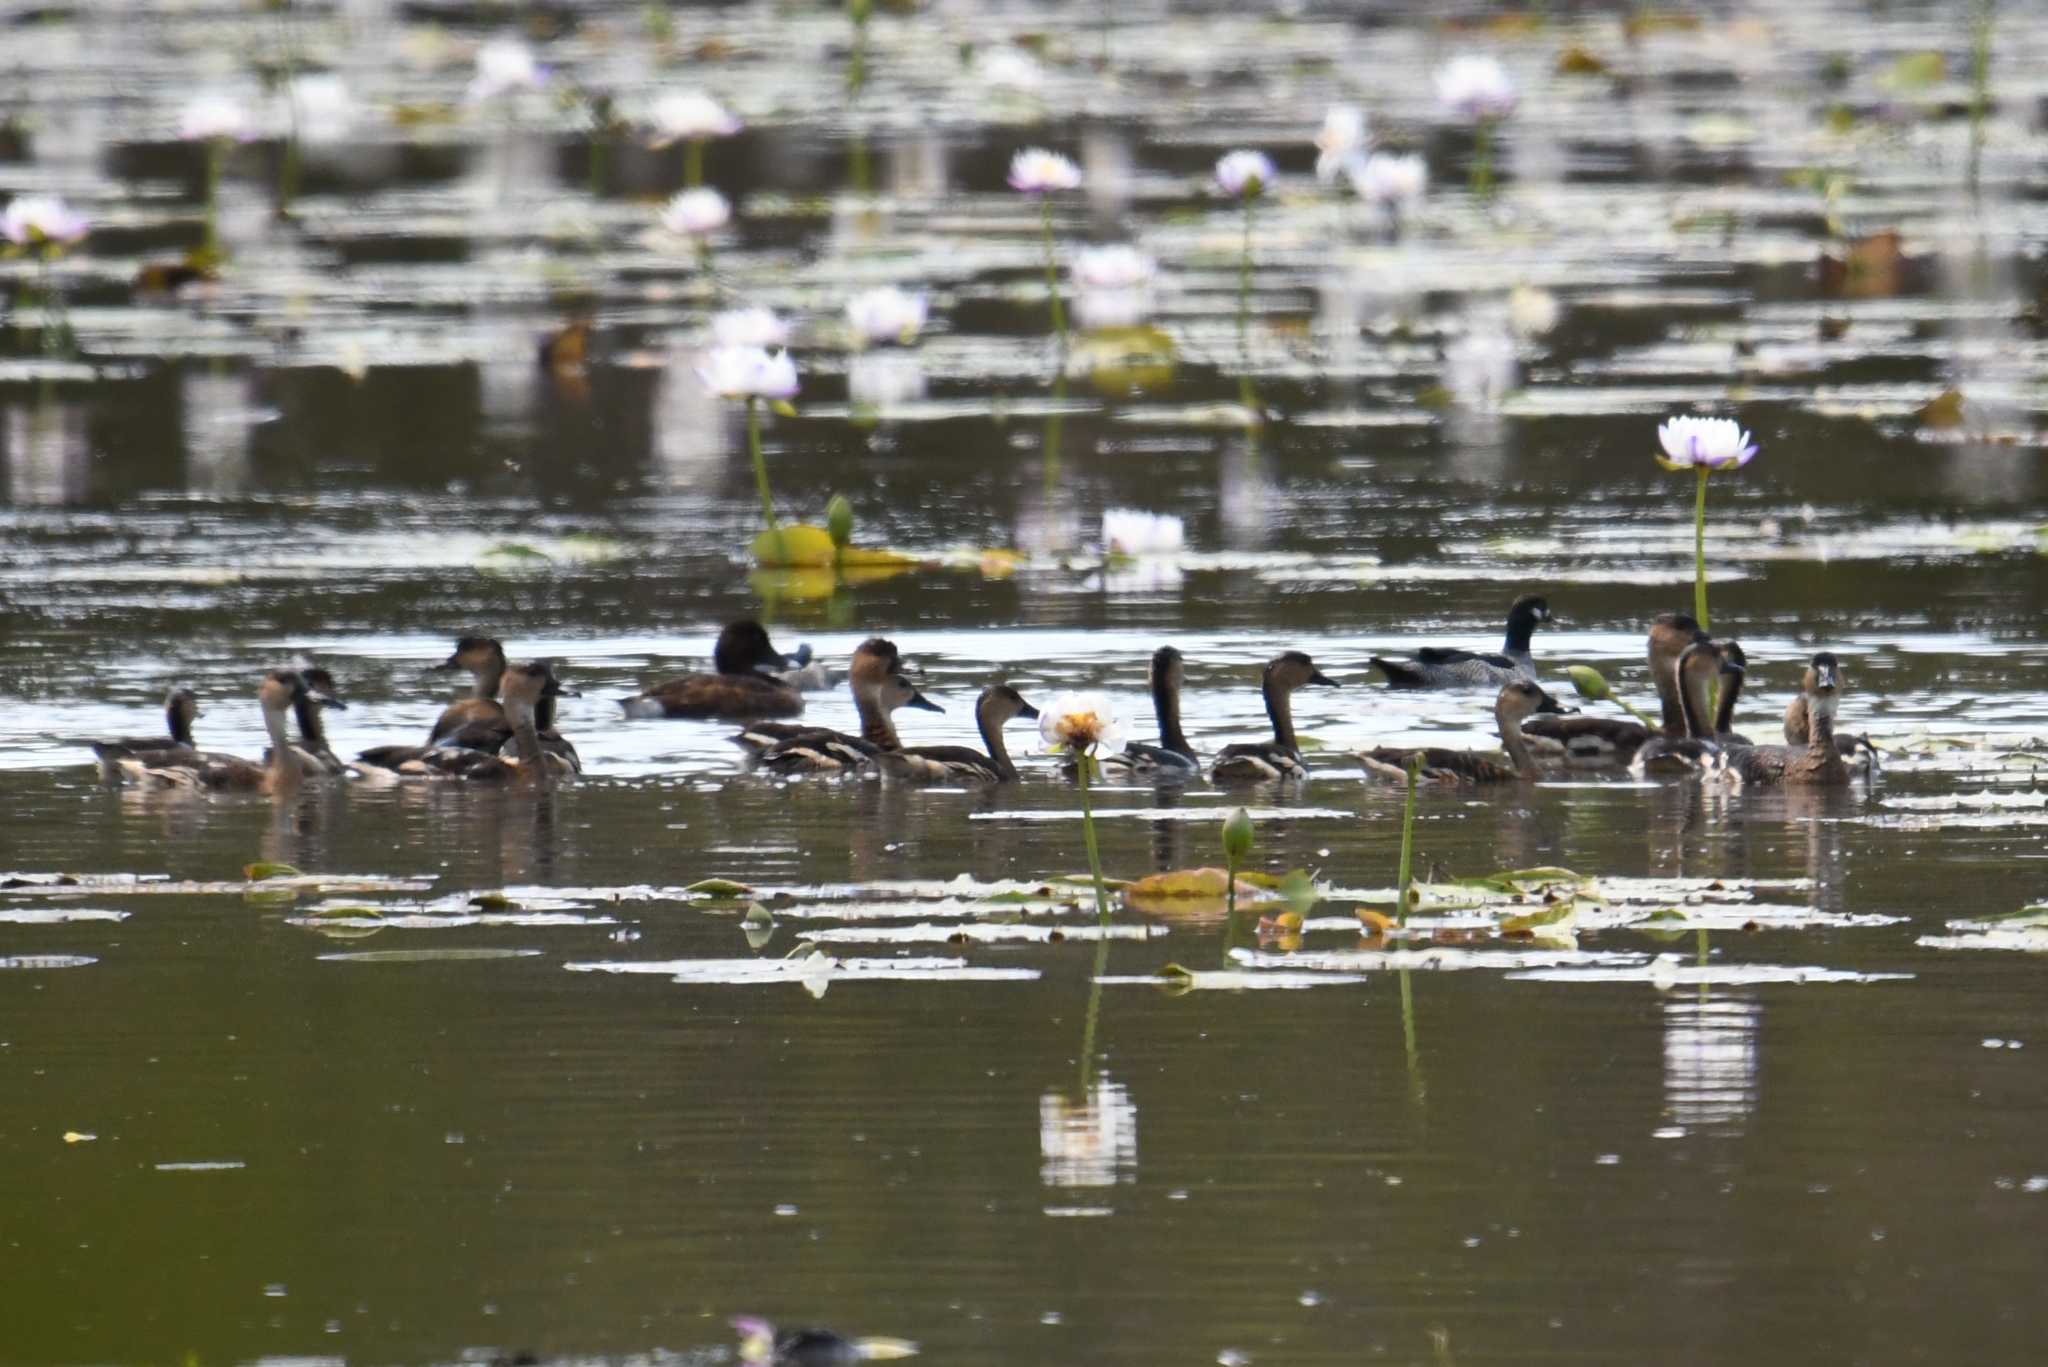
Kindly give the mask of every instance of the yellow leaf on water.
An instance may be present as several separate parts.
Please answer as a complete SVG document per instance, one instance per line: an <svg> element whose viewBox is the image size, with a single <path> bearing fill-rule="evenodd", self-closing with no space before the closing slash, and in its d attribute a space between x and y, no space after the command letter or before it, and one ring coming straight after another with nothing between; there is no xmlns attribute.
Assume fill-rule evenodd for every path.
<svg viewBox="0 0 2048 1367"><path fill-rule="evenodd" d="M1172 871L1148 876L1134 881L1126 890L1126 897L1151 898L1223 898L1228 891L1230 879L1227 871L1220 868L1207 867L1195 869ZM1269 898L1268 891L1240 876L1237 881L1238 897Z"/></svg>
<svg viewBox="0 0 2048 1367"><path fill-rule="evenodd" d="M1390 916L1361 907L1357 912L1358 918L1369 933L1376 935L1381 935L1396 927L1398 923Z"/></svg>
<svg viewBox="0 0 2048 1367"><path fill-rule="evenodd" d="M1959 427L1964 423L1965 398L1959 389L1952 388L1945 391L1916 411L1916 418L1922 426L1938 430Z"/></svg>
<svg viewBox="0 0 2048 1367"><path fill-rule="evenodd" d="M302 876L301 871L296 867L286 863L270 862L255 862L245 866L243 870L245 878L251 881Z"/></svg>
<svg viewBox="0 0 2048 1367"><path fill-rule="evenodd" d="M93 1142L99 1137L95 1133L72 1131L66 1131L61 1138L67 1144L73 1144Z"/></svg>

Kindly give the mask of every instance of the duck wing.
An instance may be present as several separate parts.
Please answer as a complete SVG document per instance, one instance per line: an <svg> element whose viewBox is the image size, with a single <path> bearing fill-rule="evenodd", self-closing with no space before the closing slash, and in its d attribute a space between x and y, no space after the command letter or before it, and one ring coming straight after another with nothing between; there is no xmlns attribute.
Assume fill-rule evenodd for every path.
<svg viewBox="0 0 2048 1367"><path fill-rule="evenodd" d="M1275 742L1255 742L1229 745L1220 750L1210 769L1209 778L1214 783L1246 783L1306 779L1310 773L1295 752Z"/></svg>
<svg viewBox="0 0 2048 1367"><path fill-rule="evenodd" d="M1193 756L1158 745L1142 742L1129 742L1123 751L1101 756L1099 762L1105 769L1120 769L1135 773L1155 774L1164 777L1197 775L1200 771L1199 761Z"/></svg>
<svg viewBox="0 0 2048 1367"><path fill-rule="evenodd" d="M682 719L722 719L744 721L751 719L800 715L804 707L800 689L784 681L759 674L718 674L696 673L667 681L631 697L617 700L628 716Z"/></svg>
<svg viewBox="0 0 2048 1367"><path fill-rule="evenodd" d="M910 782L938 782L954 779L982 782L1001 782L1005 776L998 770L990 757L970 747L954 746L928 746L876 753L874 758L884 774L895 780Z"/></svg>

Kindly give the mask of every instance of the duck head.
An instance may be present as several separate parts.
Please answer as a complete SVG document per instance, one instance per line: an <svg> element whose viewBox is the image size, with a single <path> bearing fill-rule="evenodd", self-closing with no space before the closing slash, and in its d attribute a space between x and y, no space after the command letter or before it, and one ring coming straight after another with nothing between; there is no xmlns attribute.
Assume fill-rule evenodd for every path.
<svg viewBox="0 0 2048 1367"><path fill-rule="evenodd" d="M997 728L1016 718L1037 719L1040 714L1038 709L1024 698L1018 690L1006 684L997 684L984 690L977 702L977 715Z"/></svg>
<svg viewBox="0 0 2048 1367"><path fill-rule="evenodd" d="M755 619L741 619L723 628L714 647L713 658L715 671L721 674L740 674L777 671L803 663L792 660L774 647L765 628Z"/></svg>
<svg viewBox="0 0 2048 1367"><path fill-rule="evenodd" d="M900 673L890 672L870 687L870 695L885 712L904 707L943 713L943 707L931 701L920 692L914 682Z"/></svg>
<svg viewBox="0 0 2048 1367"><path fill-rule="evenodd" d="M1276 657L1265 666L1264 681L1267 688L1288 692L1311 684L1332 687L1340 686L1317 669L1309 655L1303 652L1290 650Z"/></svg>
<svg viewBox="0 0 2048 1367"><path fill-rule="evenodd" d="M1565 714L1577 711L1560 705L1559 701L1534 681L1524 679L1509 683L1502 688L1496 703L1496 715L1518 723L1540 713Z"/></svg>
<svg viewBox="0 0 2048 1367"><path fill-rule="evenodd" d="M507 657L500 642L494 638L478 635L470 635L459 638L453 651L447 659L432 668L436 672L466 671L479 675L494 669L503 669Z"/></svg>
<svg viewBox="0 0 2048 1367"><path fill-rule="evenodd" d="M298 670L306 701L323 708L346 710L347 704L339 697L336 682L330 672L319 666L307 666Z"/></svg>

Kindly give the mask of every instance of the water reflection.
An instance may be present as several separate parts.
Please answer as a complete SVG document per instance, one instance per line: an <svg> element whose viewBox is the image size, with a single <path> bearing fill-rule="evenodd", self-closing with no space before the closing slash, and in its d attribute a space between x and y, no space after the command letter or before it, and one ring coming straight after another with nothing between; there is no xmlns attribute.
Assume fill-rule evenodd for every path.
<svg viewBox="0 0 2048 1367"><path fill-rule="evenodd" d="M260 417L253 400L254 379L251 375L196 366L183 372L180 389L182 406L186 486L192 492L227 496L248 488L253 427Z"/></svg>
<svg viewBox="0 0 2048 1367"><path fill-rule="evenodd" d="M1125 1087L1102 1072L1091 1082L1084 1096L1077 1100L1067 1092L1051 1091L1041 1096L1039 1109L1041 1161L1040 1180L1043 1186L1059 1188L1105 1187L1135 1181L1137 1165L1137 1110Z"/></svg>
<svg viewBox="0 0 2048 1367"><path fill-rule="evenodd" d="M9 501L19 506L58 506L86 503L91 493L92 451L85 405L51 396L39 402L10 404L5 410L4 443Z"/></svg>
<svg viewBox="0 0 2048 1367"><path fill-rule="evenodd" d="M1762 1007L1755 999L1675 995L1665 1004L1663 1041L1665 1110L1671 1121L1689 1130L1735 1134L1742 1132L1758 1103L1758 1045Z"/></svg>

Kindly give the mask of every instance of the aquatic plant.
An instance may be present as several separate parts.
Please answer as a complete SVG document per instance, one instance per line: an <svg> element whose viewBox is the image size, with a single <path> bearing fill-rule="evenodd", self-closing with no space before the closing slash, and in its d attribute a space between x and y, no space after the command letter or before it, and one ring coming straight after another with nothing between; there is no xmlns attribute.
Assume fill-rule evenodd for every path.
<svg viewBox="0 0 2048 1367"><path fill-rule="evenodd" d="M1226 924L1224 948L1226 965L1234 941L1236 925L1236 900L1239 868L1250 853L1254 842L1254 826L1247 810L1240 806L1225 820L1221 832L1221 842L1225 859L1226 881Z"/></svg>
<svg viewBox="0 0 2048 1367"><path fill-rule="evenodd" d="M1334 183L1341 174L1355 180L1365 164L1370 141L1369 124L1365 112L1355 105L1334 105L1326 110L1323 123L1314 140L1318 153L1316 172L1318 180L1326 184Z"/></svg>
<svg viewBox="0 0 2048 1367"><path fill-rule="evenodd" d="M234 143L254 137L254 126L246 109L230 96L217 93L199 95L184 108L180 119L179 136L183 141L203 143L205 158L203 251L209 264L217 263L220 255L217 230L217 195L227 152Z"/></svg>
<svg viewBox="0 0 2048 1367"><path fill-rule="evenodd" d="M1102 544L1105 555L1130 557L1174 554L1185 548L1184 520L1177 516L1124 508L1106 509L1102 516Z"/></svg>
<svg viewBox="0 0 2048 1367"><path fill-rule="evenodd" d="M480 103L522 91L539 89L546 82L546 71L537 61L531 48L516 38L498 37L483 44L475 53L475 71L464 96L470 103Z"/></svg>
<svg viewBox="0 0 2048 1367"><path fill-rule="evenodd" d="M1383 215L1391 232L1398 236L1402 224L1427 193L1428 169L1426 161L1420 154L1404 155L1375 152L1347 172L1354 191Z"/></svg>
<svg viewBox="0 0 2048 1367"><path fill-rule="evenodd" d="M91 222L56 195L17 195L0 214L0 237L6 238L8 255L33 255L38 263L38 290L43 311L42 342L46 356L67 356L75 352L75 340L67 319L62 292L52 271L55 261L89 234Z"/></svg>
<svg viewBox="0 0 2048 1367"><path fill-rule="evenodd" d="M1242 207L1242 228L1239 264L1237 326L1241 365L1245 368L1239 379L1240 395L1248 426L1257 423L1256 399L1249 373L1249 305L1252 262L1253 205L1275 181L1276 175L1272 162L1262 153L1247 149L1238 149L1225 154L1216 164L1214 175L1216 186L1225 196L1237 199Z"/></svg>
<svg viewBox="0 0 2048 1367"><path fill-rule="evenodd" d="M789 336L789 324L772 310L762 306L751 306L723 311L713 316L710 327L714 344L720 347L750 347L765 348L786 346Z"/></svg>
<svg viewBox="0 0 2048 1367"><path fill-rule="evenodd" d="M1066 157L1042 148L1025 148L1012 157L1008 178L1011 187L1021 193L1037 195L1040 206L1044 269L1052 324L1063 354L1069 340L1058 281L1055 243L1053 237L1050 195L1078 188L1083 181L1079 166Z"/></svg>
<svg viewBox="0 0 2048 1367"><path fill-rule="evenodd" d="M1096 753L1104 746L1114 749L1122 739L1120 722L1105 697L1098 694L1062 693L1040 712L1040 735L1050 750L1072 757L1081 798L1084 839L1094 888L1099 921L1106 924L1109 916L1107 893L1093 819L1090 791L1096 768Z"/></svg>
<svg viewBox="0 0 2048 1367"><path fill-rule="evenodd" d="M1483 198L1490 196L1493 189L1492 163L1494 134L1499 123L1513 113L1519 98L1511 78L1498 60L1484 55L1466 54L1455 58L1436 73L1435 83L1439 104L1452 116L1472 127L1474 144L1468 184L1473 195Z"/></svg>
<svg viewBox="0 0 2048 1367"><path fill-rule="evenodd" d="M1584 665L1571 665L1566 671L1579 695L1591 701L1613 701L1628 712L1630 716L1647 728L1655 729L1656 724L1624 699L1613 693L1608 682L1598 669Z"/></svg>
<svg viewBox="0 0 2048 1367"><path fill-rule="evenodd" d="M696 369L699 377L711 392L725 399L744 399L746 406L747 440L766 530L779 531L761 444L759 407L764 400L784 411L790 411L789 402L799 391L798 370L786 350L770 353L764 347L728 345L713 348Z"/></svg>
<svg viewBox="0 0 2048 1367"><path fill-rule="evenodd" d="M1670 418L1657 429L1662 452L1656 458L1666 471L1694 471L1697 481L1695 509L1695 616L1703 630L1709 627L1704 549L1704 534L1707 480L1714 471L1742 468L1760 449L1734 419L1685 416Z"/></svg>
<svg viewBox="0 0 2048 1367"><path fill-rule="evenodd" d="M1085 329L1128 328L1137 326L1150 311L1149 289L1158 269L1152 256L1129 244L1119 243L1081 248L1069 263L1069 276L1076 290L1075 311Z"/></svg>
<svg viewBox="0 0 2048 1367"><path fill-rule="evenodd" d="M910 293L893 286L884 286L865 291L849 301L845 310L848 323L856 345L911 345L917 340L928 318L928 302L923 292Z"/></svg>
<svg viewBox="0 0 2048 1367"><path fill-rule="evenodd" d="M703 184L703 157L705 145L711 139L729 137L741 130L743 123L705 92L692 90L672 92L659 97L649 107L646 120L652 132L651 145L661 148L682 140L685 144L685 184L693 188Z"/></svg>
<svg viewBox="0 0 2048 1367"><path fill-rule="evenodd" d="M731 221L731 206L721 193L709 187L697 187L679 192L666 203L660 214L660 224L669 234L694 241L700 265L709 268L711 236Z"/></svg>

